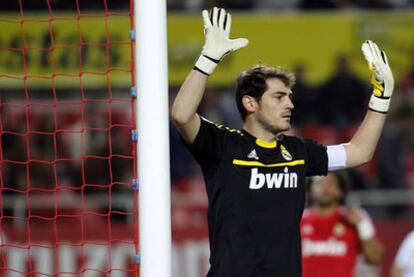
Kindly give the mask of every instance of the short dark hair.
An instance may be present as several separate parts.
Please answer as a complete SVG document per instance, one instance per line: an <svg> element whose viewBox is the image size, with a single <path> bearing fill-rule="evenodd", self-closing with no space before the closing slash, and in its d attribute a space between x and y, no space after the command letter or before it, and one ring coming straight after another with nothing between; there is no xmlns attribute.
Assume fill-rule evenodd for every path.
<svg viewBox="0 0 414 277"><path fill-rule="evenodd" d="M295 77L293 73L281 67L271 67L264 65L257 65L242 72L237 79L236 86L236 103L241 117L244 122L247 116L247 112L244 107L242 101L243 96L248 95L253 97L259 102L263 94L267 90L267 85L266 80L272 78L276 78L283 82L286 87L292 88L296 82Z"/></svg>

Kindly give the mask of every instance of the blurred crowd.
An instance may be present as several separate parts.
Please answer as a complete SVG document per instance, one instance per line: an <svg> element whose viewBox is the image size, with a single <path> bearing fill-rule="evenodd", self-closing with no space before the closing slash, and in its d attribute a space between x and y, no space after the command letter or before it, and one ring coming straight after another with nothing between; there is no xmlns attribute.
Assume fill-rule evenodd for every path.
<svg viewBox="0 0 414 277"><path fill-rule="evenodd" d="M133 158L131 138L132 119L130 114L131 106L128 99L120 105L112 104L90 99L82 104L80 99L72 99L59 102L55 108L47 108L48 100L32 98L29 102L11 97L7 97L3 95L0 104L0 147L0 185L3 197L33 195L43 195L53 197L64 197L69 200L73 197L96 195L107 197L114 193L131 191L131 181L133 177ZM3 207L3 215L13 215L11 207ZM101 211L105 213L110 209L121 211L120 207L112 205ZM76 202L74 206L80 207L80 203ZM81 105L85 109L81 113Z"/></svg>

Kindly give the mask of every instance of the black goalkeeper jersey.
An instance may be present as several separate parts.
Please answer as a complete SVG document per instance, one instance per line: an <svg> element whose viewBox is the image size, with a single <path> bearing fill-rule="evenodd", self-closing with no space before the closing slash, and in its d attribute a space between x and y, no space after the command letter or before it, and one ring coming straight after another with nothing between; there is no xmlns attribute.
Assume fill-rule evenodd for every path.
<svg viewBox="0 0 414 277"><path fill-rule="evenodd" d="M301 277L301 246L299 226L305 202L305 177L313 175L326 175L328 163L326 147L313 141L292 136L282 136L273 144L258 140L244 130L231 129L202 119L200 129L192 145L188 147L200 165L204 176L209 203L208 216L210 247L210 269L207 276L216 277Z"/></svg>

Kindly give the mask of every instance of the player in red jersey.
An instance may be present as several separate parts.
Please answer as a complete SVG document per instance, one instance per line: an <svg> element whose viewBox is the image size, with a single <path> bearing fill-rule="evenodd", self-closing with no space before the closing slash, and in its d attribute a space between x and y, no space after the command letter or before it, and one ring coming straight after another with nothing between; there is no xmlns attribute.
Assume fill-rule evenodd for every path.
<svg viewBox="0 0 414 277"><path fill-rule="evenodd" d="M311 207L305 210L301 223L302 253L303 277L353 277L357 256L361 253L367 262L371 264L378 265L381 261L383 254L383 250L381 245L375 237L375 231L371 220L366 212L360 209L352 208L348 208L343 205L347 189L345 177L341 172L331 172L325 177L314 177L309 188Z"/></svg>

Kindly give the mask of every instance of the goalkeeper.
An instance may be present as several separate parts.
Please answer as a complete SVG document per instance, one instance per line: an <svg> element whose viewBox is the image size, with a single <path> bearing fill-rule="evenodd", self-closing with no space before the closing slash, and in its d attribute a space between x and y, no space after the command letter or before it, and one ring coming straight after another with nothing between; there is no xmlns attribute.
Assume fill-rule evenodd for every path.
<svg viewBox="0 0 414 277"><path fill-rule="evenodd" d="M224 56L247 45L248 39L230 39L231 17L224 9L214 8L210 12L202 11L206 40L202 51L192 71L183 84L172 106L172 117L185 143L200 165L204 176L209 203L208 216L210 247L210 268L207 276L223 277L236 276L282 276L301 277L301 260L300 223L305 201L305 176L324 175L329 171L358 166L368 162L372 157L383 127L393 90L393 77L385 53L379 50L376 44L370 41L363 42L362 50L371 72L371 79L374 89L366 116L360 127L351 140L345 144L325 146L313 141L283 134L290 126L290 119L294 108L291 89L295 80L293 74L279 67L256 66L241 73L237 80L235 96L238 109L244 124L241 131L212 123L196 113L203 96L208 78Z"/></svg>

